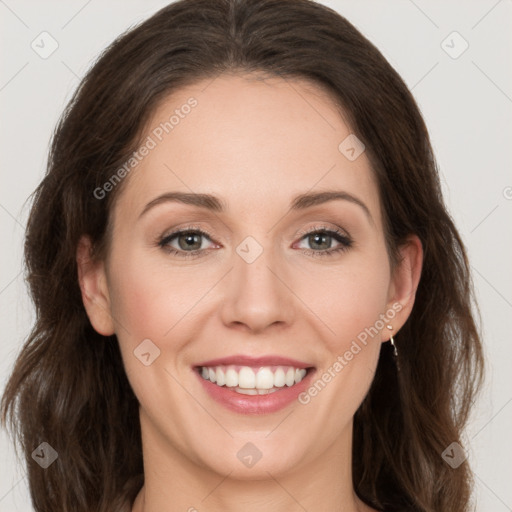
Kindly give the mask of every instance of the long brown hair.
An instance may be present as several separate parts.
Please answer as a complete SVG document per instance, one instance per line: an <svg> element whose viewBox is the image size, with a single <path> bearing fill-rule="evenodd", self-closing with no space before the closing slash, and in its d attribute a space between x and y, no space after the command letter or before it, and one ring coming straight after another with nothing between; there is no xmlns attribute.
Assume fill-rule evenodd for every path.
<svg viewBox="0 0 512 512"><path fill-rule="evenodd" d="M464 245L443 202L435 160L424 121L407 86L374 45L339 14L309 0L181 0L167 6L114 41L90 69L62 115L52 139L46 175L34 193L25 242L26 276L36 311L36 322L16 361L1 401L2 424L11 428L22 447L28 472L29 488L36 511L106 512L128 510L144 481L138 403L125 374L116 336L104 337L93 330L83 306L77 278L76 249L80 235L89 234L97 249L96 257L103 258L110 209L123 186L116 187L102 201L92 193L108 181L139 146L149 117L166 96L182 86L226 72L260 72L289 79L308 79L330 91L348 117L353 132L364 142L379 188L388 247L393 262L399 246L411 232L420 237L424 252L423 269L412 314L395 338L400 360L399 374L387 343L382 348L374 382L354 418L353 485L360 498L377 509L431 512L468 512L471 493L471 472L467 461L453 469L441 455L452 442L462 444L461 435L483 376L483 357L469 266ZM45 470L35 463L30 454L44 441L58 452L58 459Z"/></svg>

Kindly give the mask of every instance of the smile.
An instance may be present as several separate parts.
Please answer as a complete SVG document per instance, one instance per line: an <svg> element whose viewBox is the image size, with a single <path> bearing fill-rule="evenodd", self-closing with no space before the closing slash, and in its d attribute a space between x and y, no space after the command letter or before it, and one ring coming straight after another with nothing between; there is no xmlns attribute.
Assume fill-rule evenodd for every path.
<svg viewBox="0 0 512 512"><path fill-rule="evenodd" d="M207 399L210 399L232 412L248 415L257 415L273 413L292 405L298 401L298 396L310 386L316 369L310 362L302 361L279 355L270 355L257 357L241 354L197 362L193 367L194 372Z"/></svg>
<svg viewBox="0 0 512 512"><path fill-rule="evenodd" d="M202 378L211 382L220 387L226 387L240 394L253 395L262 395L272 393L286 387L291 387L301 382L307 373L307 369L290 366L266 366L257 368L253 368L249 366L229 365L229 366L220 365L211 367L203 366L198 368Z"/></svg>

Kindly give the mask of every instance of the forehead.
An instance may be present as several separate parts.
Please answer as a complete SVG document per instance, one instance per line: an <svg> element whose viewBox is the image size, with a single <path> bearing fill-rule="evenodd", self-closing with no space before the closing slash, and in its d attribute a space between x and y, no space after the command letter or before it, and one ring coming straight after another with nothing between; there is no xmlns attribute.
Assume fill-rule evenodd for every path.
<svg viewBox="0 0 512 512"><path fill-rule="evenodd" d="M315 189L342 189L360 196L370 203L378 201L375 184L369 162L364 152L355 160L350 161L340 149L340 144L351 135L351 129L344 119L343 113L327 91L308 81L286 78L263 78L252 75L222 75L214 79L204 80L176 91L163 100L148 123L143 140L151 148L132 171L121 202L139 210L156 195L175 190L189 192L208 193L225 198L229 209L253 211L276 203L282 205L289 202L290 197Z"/></svg>

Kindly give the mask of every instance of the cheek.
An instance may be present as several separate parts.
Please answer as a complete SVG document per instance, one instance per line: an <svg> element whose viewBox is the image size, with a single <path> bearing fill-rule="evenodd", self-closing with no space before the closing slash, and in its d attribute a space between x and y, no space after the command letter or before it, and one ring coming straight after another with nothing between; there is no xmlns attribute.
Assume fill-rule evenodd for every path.
<svg viewBox="0 0 512 512"><path fill-rule="evenodd" d="M198 276L198 272L192 273L180 272L169 267L155 265L155 259L136 251L123 251L123 256L112 260L110 275L111 301L112 312L117 326L116 331L123 359L125 370L133 390L145 410L157 417L161 415L171 425L178 429L169 415L175 407L188 399L181 387L172 377L180 351L193 334L194 322L189 322L194 311L192 307L205 292L204 288L205 284ZM149 365L145 365L142 354L149 353Z"/></svg>
<svg viewBox="0 0 512 512"><path fill-rule="evenodd" d="M187 314L192 306L204 293L205 281L197 278L197 274L161 265L154 265L154 258L135 253L131 256L127 255L115 266L111 276L113 293L112 300L112 310L115 320L125 328L119 332L128 331L133 340L148 338L161 341L170 338L172 330Z"/></svg>
<svg viewBox="0 0 512 512"><path fill-rule="evenodd" d="M341 294L343 302L339 311L339 315L337 321L337 327L352 339L357 337L361 333L375 325L384 311L387 300L388 282L385 273L385 269L380 269L384 272L379 272L378 267L373 267L373 270L366 270L353 275L346 283L345 291ZM377 328L382 329L379 322Z"/></svg>
<svg viewBox="0 0 512 512"><path fill-rule="evenodd" d="M331 432L338 432L352 417L364 398L372 382L380 353L382 334L385 329L386 308L390 274L387 262L374 258L371 265L366 264L347 266L333 275L331 280L325 281L322 287L324 300L315 302L315 311L325 325L329 325L330 333L323 338L325 353L312 385L301 397L301 403L306 404L311 417L320 418Z"/></svg>
<svg viewBox="0 0 512 512"><path fill-rule="evenodd" d="M381 341L380 335L375 334L375 329L380 331L383 327L381 317L385 313L390 279L389 265L386 260L380 257L364 257L356 255L335 267L310 269L302 275L294 289L323 325L322 332L326 333L323 337L329 351L333 354L343 353L354 339L363 338L369 329L372 334L367 340Z"/></svg>

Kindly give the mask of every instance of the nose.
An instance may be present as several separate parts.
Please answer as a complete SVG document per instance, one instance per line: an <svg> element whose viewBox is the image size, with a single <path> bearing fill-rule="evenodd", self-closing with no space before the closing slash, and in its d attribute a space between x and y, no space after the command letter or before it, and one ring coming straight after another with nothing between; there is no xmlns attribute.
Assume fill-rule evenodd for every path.
<svg viewBox="0 0 512 512"><path fill-rule="evenodd" d="M271 327L291 325L295 314L295 304L293 292L293 283L290 283L289 275L283 265L280 265L278 259L270 248L255 247L254 242L246 246L239 247L240 251L233 255L234 264L225 281L225 293L224 300L221 306L221 317L224 324L229 327L252 332L261 332ZM245 255L251 252L261 252L254 261ZM246 254L242 251L249 248Z"/></svg>

